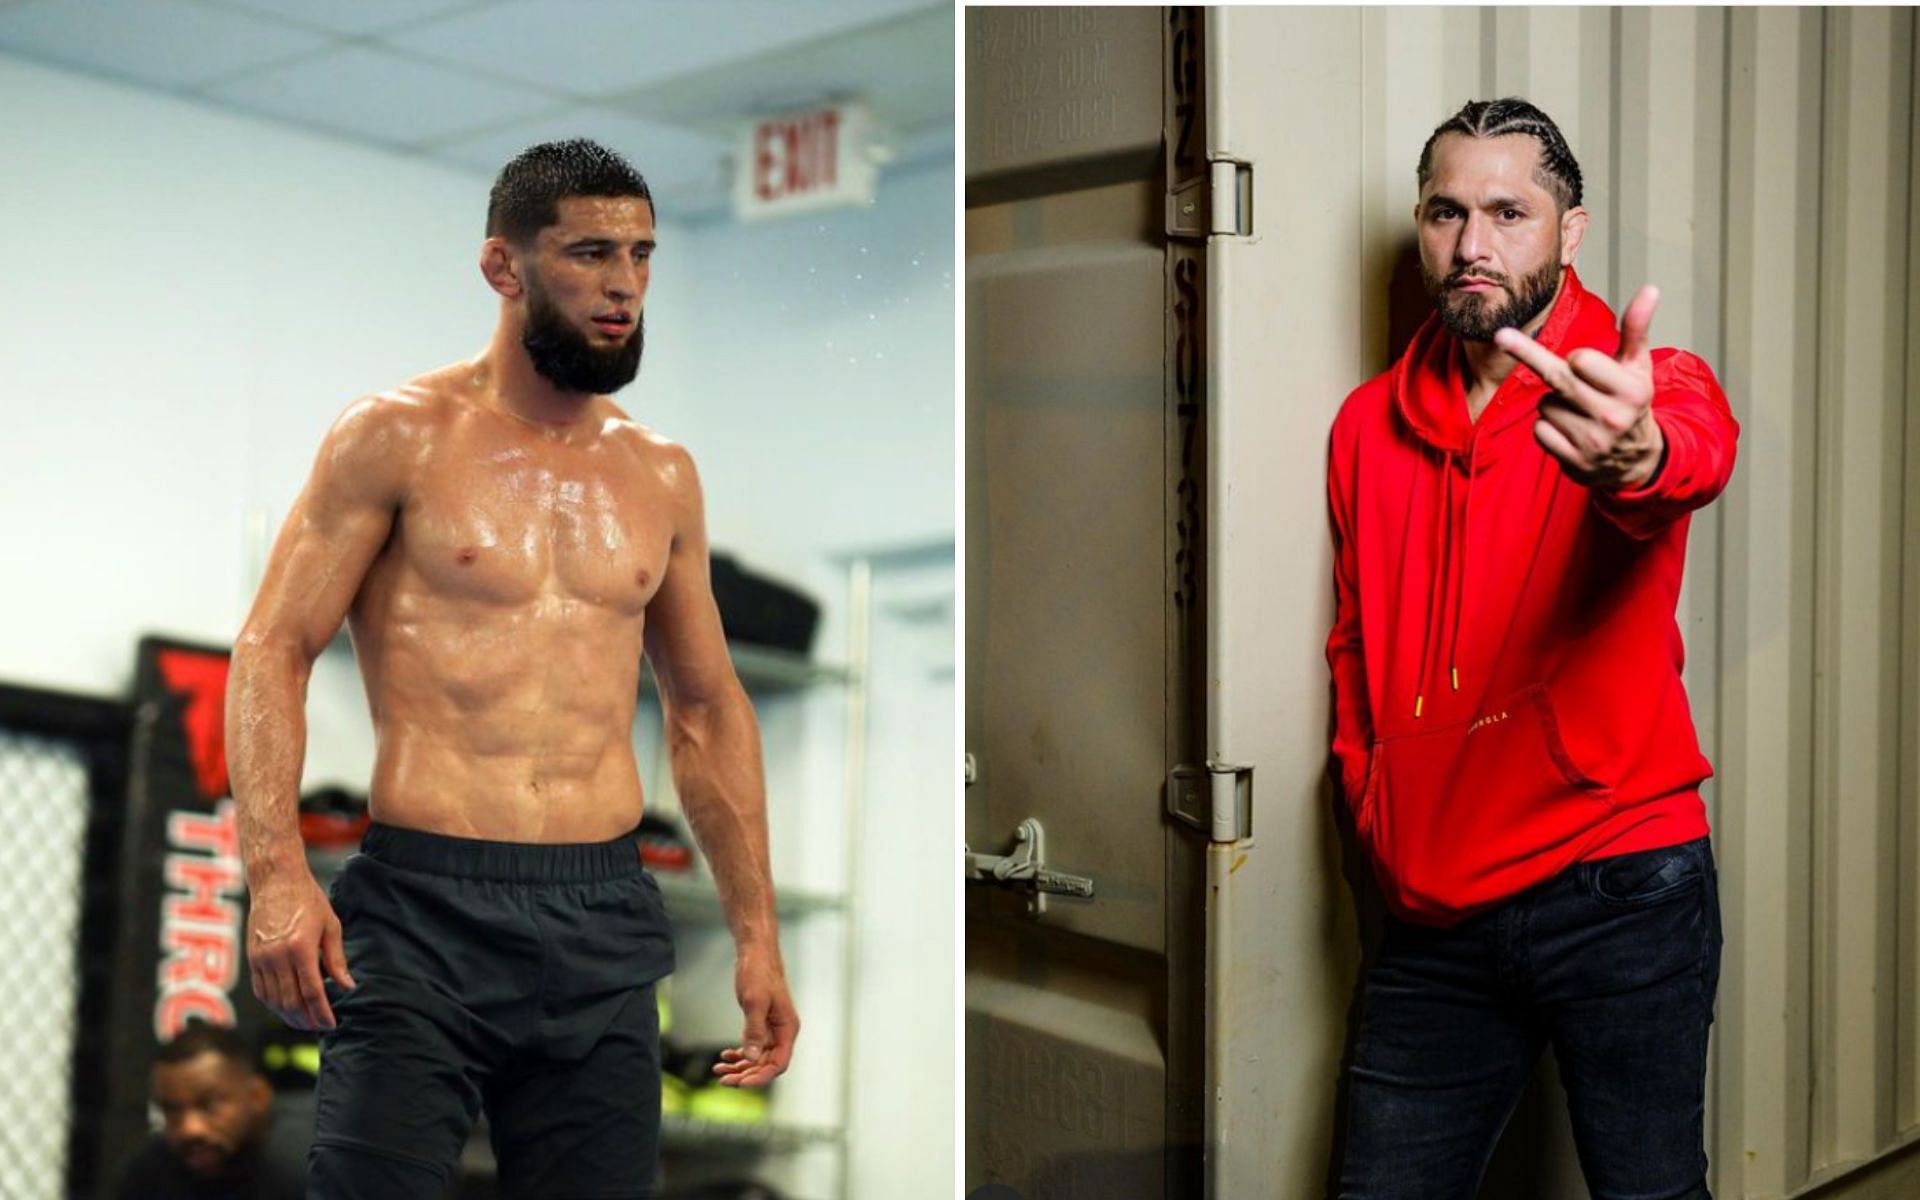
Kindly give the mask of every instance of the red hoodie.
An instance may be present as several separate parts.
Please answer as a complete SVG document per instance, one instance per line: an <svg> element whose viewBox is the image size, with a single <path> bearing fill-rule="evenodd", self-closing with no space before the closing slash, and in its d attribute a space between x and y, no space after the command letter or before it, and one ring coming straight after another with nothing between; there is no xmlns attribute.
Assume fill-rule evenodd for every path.
<svg viewBox="0 0 1920 1200"><path fill-rule="evenodd" d="M1576 861L1681 843L1708 832L1698 785L1713 772L1699 748L1681 678L1684 649L1675 617L1691 510L1713 501L1732 475L1738 427L1708 365L1684 350L1653 349L1654 411L1667 447L1662 468L1645 486L1607 493L1575 483L1532 434L1544 382L1517 364L1475 423L1468 416L1456 340L1435 315L1423 325L1398 363L1348 396L1332 428L1328 485L1335 547L1336 621L1327 646L1335 693L1334 750L1356 821L1390 905L1402 918L1443 926L1552 877ZM1616 352L1619 323L1570 269L1537 341L1562 357L1578 345Z"/></svg>

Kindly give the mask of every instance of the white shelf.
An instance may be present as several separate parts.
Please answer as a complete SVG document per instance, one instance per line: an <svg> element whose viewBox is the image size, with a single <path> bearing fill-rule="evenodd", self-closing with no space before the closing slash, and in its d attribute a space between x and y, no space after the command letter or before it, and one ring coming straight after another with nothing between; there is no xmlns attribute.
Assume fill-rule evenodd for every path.
<svg viewBox="0 0 1920 1200"><path fill-rule="evenodd" d="M789 1152L815 1146L836 1146L845 1141L842 1129L761 1122L729 1122L700 1119L679 1114L663 1114L661 1121L661 1146L663 1153L688 1152ZM468 1178L490 1179L497 1176L498 1166L491 1148L490 1136L483 1116L472 1126L458 1162L461 1173Z"/></svg>
<svg viewBox="0 0 1920 1200"><path fill-rule="evenodd" d="M713 1121L677 1114L666 1114L661 1118L662 1149L762 1149L770 1151L790 1151L811 1146L839 1143L843 1138L843 1132L837 1128L800 1126L767 1122L754 1123Z"/></svg>
<svg viewBox="0 0 1920 1200"><path fill-rule="evenodd" d="M726 916L712 882L702 877L654 871L653 876L658 883L672 921L719 922ZM838 894L786 889L775 887L776 914L783 919L818 912L839 912L848 909L847 897Z"/></svg>
<svg viewBox="0 0 1920 1200"><path fill-rule="evenodd" d="M800 653L730 640L729 650L736 673L748 690L766 693L792 691L823 685L845 686L853 681L855 672L848 666L816 660ZM650 662L642 660L642 698L649 696L654 688L654 676Z"/></svg>

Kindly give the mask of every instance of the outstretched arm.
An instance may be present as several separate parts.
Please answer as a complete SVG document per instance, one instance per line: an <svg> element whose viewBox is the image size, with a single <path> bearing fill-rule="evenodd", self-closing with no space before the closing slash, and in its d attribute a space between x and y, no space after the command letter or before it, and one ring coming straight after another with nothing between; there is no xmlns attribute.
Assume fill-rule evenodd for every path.
<svg viewBox="0 0 1920 1200"><path fill-rule="evenodd" d="M1651 284L1641 289L1622 316L1620 345L1615 357L1593 348L1574 349L1563 359L1513 329L1500 330L1494 342L1533 371L1553 390L1541 402L1535 437L1573 479L1591 489L1597 510L1629 536L1645 541L1718 496L1731 478L1739 429L1719 385L1704 361L1684 352L1650 350L1647 332L1660 295Z"/></svg>
<svg viewBox="0 0 1920 1200"><path fill-rule="evenodd" d="M787 1068L800 1024L788 992L780 950L769 859L764 780L759 733L753 709L732 665L711 587L703 501L693 462L683 449L672 445L662 476L675 499L675 534L666 571L646 613L645 649L659 683L673 779L695 838L711 866L737 954L736 992L746 1020L743 1046L725 1052L716 1072L724 1084L765 1085Z"/></svg>

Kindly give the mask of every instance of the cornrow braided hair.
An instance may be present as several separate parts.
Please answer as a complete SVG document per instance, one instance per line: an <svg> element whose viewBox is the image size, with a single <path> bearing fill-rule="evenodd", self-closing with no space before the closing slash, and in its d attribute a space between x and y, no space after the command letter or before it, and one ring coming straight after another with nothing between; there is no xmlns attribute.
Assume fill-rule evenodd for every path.
<svg viewBox="0 0 1920 1200"><path fill-rule="evenodd" d="M1442 134L1459 133L1473 137L1493 137L1522 134L1535 138L1542 146L1541 160L1536 172L1536 180L1553 195L1561 211L1582 204L1582 177L1580 168L1558 127L1544 112L1519 97L1507 97L1495 100L1469 102L1434 131L1423 148L1417 170L1418 184L1423 190L1430 178L1432 146Z"/></svg>

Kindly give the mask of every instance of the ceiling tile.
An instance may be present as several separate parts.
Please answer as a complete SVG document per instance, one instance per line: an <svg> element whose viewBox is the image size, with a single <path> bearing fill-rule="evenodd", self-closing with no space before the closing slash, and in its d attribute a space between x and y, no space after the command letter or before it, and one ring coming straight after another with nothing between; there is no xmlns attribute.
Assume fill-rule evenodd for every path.
<svg viewBox="0 0 1920 1200"><path fill-rule="evenodd" d="M262 14L283 18L294 24L312 26L348 35L364 35L416 24L425 19L462 9L482 6L494 0L325 0L324 4L310 0L201 0L229 7L252 10Z"/></svg>
<svg viewBox="0 0 1920 1200"><path fill-rule="evenodd" d="M553 98L534 90L359 47L350 47L301 61L281 69L232 80L207 89L204 94L263 114L361 137L383 144L417 145L471 129L493 125L555 107Z"/></svg>
<svg viewBox="0 0 1920 1200"><path fill-rule="evenodd" d="M938 122L952 123L954 112L953 44L956 30L952 8L931 10L857 29L838 36L778 48L764 54L608 97L608 102L639 117L725 133L754 117L813 104L831 97L856 94L867 99L877 120L897 134Z"/></svg>
<svg viewBox="0 0 1920 1200"><path fill-rule="evenodd" d="M951 121L924 125L902 135L894 162L895 166L924 165L942 162L951 164L956 157L956 129Z"/></svg>
<svg viewBox="0 0 1920 1200"><path fill-rule="evenodd" d="M32 58L166 88L186 87L316 50L330 43L327 37L240 12L184 3L157 3L152 0L42 0L34 3L0 9L0 48Z"/></svg>
<svg viewBox="0 0 1920 1200"><path fill-rule="evenodd" d="M727 141L592 106L581 106L505 126L431 147L432 154L484 172L490 178L517 153L538 142L588 136L625 156L645 176L663 208L672 211L676 206L676 192L683 188L707 188L720 173L729 146Z"/></svg>
<svg viewBox="0 0 1920 1200"><path fill-rule="evenodd" d="M952 15L952 6L919 0L835 0L831 3L793 3L789 0L647 0L643 3L610 3L605 0L507 0L484 8L461 13L392 35L393 45L448 62L501 72L540 86L564 88L585 98L625 90L764 52L775 47L833 34L903 13L937 7ZM502 55L502 46L513 46L513 54Z"/></svg>

